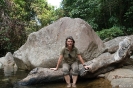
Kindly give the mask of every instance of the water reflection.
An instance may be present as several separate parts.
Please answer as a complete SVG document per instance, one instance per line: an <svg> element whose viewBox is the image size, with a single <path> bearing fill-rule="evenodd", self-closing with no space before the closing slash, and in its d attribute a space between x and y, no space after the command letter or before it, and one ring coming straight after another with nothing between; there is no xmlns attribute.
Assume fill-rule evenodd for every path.
<svg viewBox="0 0 133 88"><path fill-rule="evenodd" d="M16 74L17 68L18 67L16 67L13 65L14 66L10 65L5 65L4 68L4 75L7 76L13 76L11 75ZM16 65L16 64L15 63L15 65Z"/></svg>
<svg viewBox="0 0 133 88"><path fill-rule="evenodd" d="M18 70L16 74L17 75L14 75L10 77L6 77L5 78L4 73L1 69L0 71L0 88L67 88L66 85L65 81L60 82L56 82L52 83L51 81L51 83L39 84L28 86L19 86L15 83L18 81L26 77L29 72L26 72L22 70ZM86 80L81 80L79 79L77 83L77 88L112 88L108 80L106 80L102 78L98 78L94 79Z"/></svg>

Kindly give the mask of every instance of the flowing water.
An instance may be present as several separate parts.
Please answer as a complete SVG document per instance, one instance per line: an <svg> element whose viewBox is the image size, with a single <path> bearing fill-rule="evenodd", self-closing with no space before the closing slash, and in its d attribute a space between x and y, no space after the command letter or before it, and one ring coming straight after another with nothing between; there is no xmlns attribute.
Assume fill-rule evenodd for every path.
<svg viewBox="0 0 133 88"><path fill-rule="evenodd" d="M24 71L22 70L18 70L16 74L12 76L8 77L5 77L2 70L0 70L0 88L67 88L65 82L66 81L59 82L49 83L39 84L27 86L19 86L14 83L26 77L29 72ZM78 79L77 83L77 87L75 88L112 88L109 81L103 78L94 78L96 79L82 80Z"/></svg>

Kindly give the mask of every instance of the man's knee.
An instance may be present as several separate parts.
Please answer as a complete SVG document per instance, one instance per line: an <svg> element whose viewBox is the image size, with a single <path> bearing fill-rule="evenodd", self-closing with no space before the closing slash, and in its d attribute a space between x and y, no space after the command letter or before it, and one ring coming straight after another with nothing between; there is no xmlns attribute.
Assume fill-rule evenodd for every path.
<svg viewBox="0 0 133 88"><path fill-rule="evenodd" d="M62 70L64 75L69 75L70 71L70 66L68 64L64 63L63 66Z"/></svg>
<svg viewBox="0 0 133 88"><path fill-rule="evenodd" d="M64 75L69 75L69 69L65 67L62 69Z"/></svg>
<svg viewBox="0 0 133 88"><path fill-rule="evenodd" d="M79 72L79 71L78 67L76 67L72 69L72 75L73 75L77 76Z"/></svg>
<svg viewBox="0 0 133 88"><path fill-rule="evenodd" d="M74 63L72 66L72 75L73 75L77 76L79 72L78 63Z"/></svg>

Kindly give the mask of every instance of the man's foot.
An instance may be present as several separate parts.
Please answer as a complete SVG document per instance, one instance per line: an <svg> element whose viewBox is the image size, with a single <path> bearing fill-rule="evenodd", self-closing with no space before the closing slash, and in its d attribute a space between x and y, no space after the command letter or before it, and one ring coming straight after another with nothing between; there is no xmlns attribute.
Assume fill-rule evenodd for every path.
<svg viewBox="0 0 133 88"><path fill-rule="evenodd" d="M68 86L66 87L70 88L71 87L71 83L70 83L66 85Z"/></svg>
<svg viewBox="0 0 133 88"><path fill-rule="evenodd" d="M75 88L76 86L76 84L72 84L72 88L73 86Z"/></svg>

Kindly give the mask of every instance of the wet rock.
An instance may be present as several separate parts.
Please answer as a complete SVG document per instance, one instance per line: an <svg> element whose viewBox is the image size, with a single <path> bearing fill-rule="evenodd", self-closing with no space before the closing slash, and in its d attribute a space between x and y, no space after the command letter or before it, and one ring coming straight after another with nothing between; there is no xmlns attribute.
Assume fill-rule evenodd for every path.
<svg viewBox="0 0 133 88"><path fill-rule="evenodd" d="M38 84L43 83L52 82L55 81L53 82L58 81L63 81L64 78L63 75L62 69L58 69L58 71L50 70L49 68L45 68L40 67L33 69L28 75L28 76L22 80L21 79L18 83L18 85L27 85Z"/></svg>
<svg viewBox="0 0 133 88"><path fill-rule="evenodd" d="M2 63L0 63L0 69L4 68L3 67Z"/></svg>
<svg viewBox="0 0 133 88"><path fill-rule="evenodd" d="M133 59L133 55L129 57L131 58L132 59Z"/></svg>
<svg viewBox="0 0 133 88"><path fill-rule="evenodd" d="M114 87L125 88L133 88L133 70L127 69L126 70L127 66L126 68L115 69L115 70L108 73L107 72L105 78L107 78L111 83L112 87L116 88Z"/></svg>
<svg viewBox="0 0 133 88"><path fill-rule="evenodd" d="M17 66L14 60L13 55L9 52L4 56L6 57L2 57L0 58L1 68L5 70L4 71L5 76L9 76L16 73L17 69Z"/></svg>

